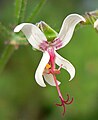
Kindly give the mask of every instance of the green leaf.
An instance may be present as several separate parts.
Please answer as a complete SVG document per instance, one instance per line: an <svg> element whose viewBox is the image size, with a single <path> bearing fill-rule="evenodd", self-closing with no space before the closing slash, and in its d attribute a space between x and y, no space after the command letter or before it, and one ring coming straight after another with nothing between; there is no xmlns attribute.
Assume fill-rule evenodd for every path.
<svg viewBox="0 0 98 120"><path fill-rule="evenodd" d="M38 13L41 9L44 4L45 4L46 0L40 0L40 1L33 10L32 13L27 20L27 22L32 22L32 21L34 18Z"/></svg>

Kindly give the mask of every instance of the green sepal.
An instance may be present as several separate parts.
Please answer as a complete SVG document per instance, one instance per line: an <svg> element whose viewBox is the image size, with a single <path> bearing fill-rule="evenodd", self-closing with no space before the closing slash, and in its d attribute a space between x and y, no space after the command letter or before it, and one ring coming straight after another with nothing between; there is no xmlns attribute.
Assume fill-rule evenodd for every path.
<svg viewBox="0 0 98 120"><path fill-rule="evenodd" d="M54 30L47 24L43 21L40 22L35 25L38 26L40 30L44 33L47 39L47 41L52 41L56 38L58 33Z"/></svg>

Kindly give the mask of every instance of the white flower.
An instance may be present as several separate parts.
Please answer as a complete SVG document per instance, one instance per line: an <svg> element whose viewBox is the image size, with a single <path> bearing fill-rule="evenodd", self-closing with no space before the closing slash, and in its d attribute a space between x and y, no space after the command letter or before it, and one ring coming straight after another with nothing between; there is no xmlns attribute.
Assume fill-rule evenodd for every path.
<svg viewBox="0 0 98 120"><path fill-rule="evenodd" d="M75 75L75 69L73 65L67 60L60 56L56 51L57 50L63 47L67 44L68 44L72 37L75 27L78 23L82 21L85 22L85 18L77 14L72 14L68 16L67 16L64 21L62 25L61 29L57 36L58 37L53 40L54 41L48 42L46 37L42 31L35 25L30 23L23 23L15 27L14 32L19 32L21 30L25 35L30 44L35 48L43 52L43 55L38 67L36 71L35 76L36 81L40 86L44 87L46 86L44 82L44 80L51 85L54 86L56 86L61 102L61 104L56 104L59 106L63 106L64 108L64 114L65 112L65 104L69 104L72 103L73 99L69 102L69 94L68 96L67 94L68 98L65 102L64 98L63 98L58 85L61 83L56 79L56 74L58 74L60 73L60 69L61 67L62 68L68 71L70 75L70 80L72 80ZM59 69L56 69L55 67L55 63L60 67ZM44 76L44 79L43 78Z"/></svg>
<svg viewBox="0 0 98 120"><path fill-rule="evenodd" d="M75 70L71 63L60 56L56 51L57 50L63 47L71 40L75 27L79 22L84 21L85 23L85 19L81 16L77 14L72 14L68 16L67 16L64 21L60 31L57 37L52 43L48 43L46 38L45 36L39 28L33 24L29 23L23 23L15 27L14 32L19 32L21 29L23 33L24 33L28 40L31 45L35 48L39 50L43 51L43 56L39 65L36 71L35 78L37 82L40 86L44 87L46 86L45 84L42 75L43 77L43 72L45 68L45 67L49 61L50 59L50 55L49 51L52 49L53 49L53 53L51 53L55 55L55 63L60 66L61 66L62 63L62 68L66 69L69 73L71 77L70 80L72 80L75 74ZM49 84L54 85L53 79L52 81L51 74L47 74L49 75L46 77L44 78L47 78L48 77L48 79L45 79ZM50 78L51 78L51 80L49 79Z"/></svg>
<svg viewBox="0 0 98 120"><path fill-rule="evenodd" d="M98 18L94 23L94 29L95 27L98 31Z"/></svg>

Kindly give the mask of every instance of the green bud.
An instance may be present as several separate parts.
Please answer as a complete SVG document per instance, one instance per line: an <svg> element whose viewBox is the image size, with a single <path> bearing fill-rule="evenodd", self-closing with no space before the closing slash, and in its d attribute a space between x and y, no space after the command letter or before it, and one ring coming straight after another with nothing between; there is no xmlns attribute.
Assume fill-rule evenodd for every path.
<svg viewBox="0 0 98 120"><path fill-rule="evenodd" d="M48 25L43 21L40 22L35 25L38 26L40 30L44 33L48 41L50 41L54 40L57 36L58 33L54 30Z"/></svg>
<svg viewBox="0 0 98 120"><path fill-rule="evenodd" d="M92 24L93 26L94 22L98 19L98 10L94 10L96 11L86 12L84 16L84 17L86 20L87 21L83 24Z"/></svg>

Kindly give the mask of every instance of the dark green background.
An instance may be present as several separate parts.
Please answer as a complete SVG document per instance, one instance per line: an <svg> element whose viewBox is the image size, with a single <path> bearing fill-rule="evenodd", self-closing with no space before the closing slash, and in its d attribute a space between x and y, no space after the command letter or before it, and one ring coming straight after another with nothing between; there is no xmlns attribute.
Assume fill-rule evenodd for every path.
<svg viewBox="0 0 98 120"><path fill-rule="evenodd" d="M52 87L47 84L47 88L42 88L35 82L34 78L34 74L41 58L42 53L38 51L33 51L31 45L25 46L21 46L16 50L7 64L5 69L0 78L0 120L93 120L98 120L98 103L97 105L98 99L98 33L94 30L93 26L88 25L86 26L81 26L81 28L76 30L72 39L69 44L57 52L65 58L72 62L76 69L76 75L74 79L68 83L69 75L65 70L61 70L61 74L57 77L62 83L60 86L63 95L66 99L66 93L68 93L75 98L73 104L66 107L67 108L66 113L63 118L61 112L62 114L63 109L55 106L55 103L60 103L59 98L55 87ZM46 4L45 4L41 10L32 21L33 24L42 20L49 24L53 28L57 31L59 31L63 20L67 15L71 13L75 13L84 14L85 12L94 10L98 8L98 0L47 0ZM0 21L5 25L12 31L15 26L16 26L15 22L14 5L14 0L0 0ZM25 18L26 19L33 8L40 0L28 0L28 4L26 13ZM0 56L4 48L4 41L9 39L0 35Z"/></svg>

